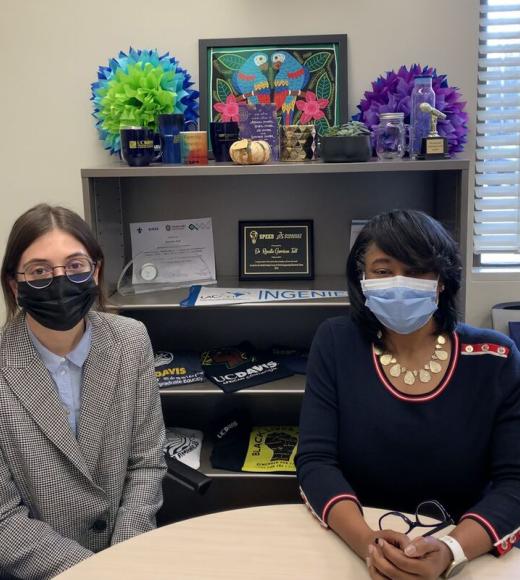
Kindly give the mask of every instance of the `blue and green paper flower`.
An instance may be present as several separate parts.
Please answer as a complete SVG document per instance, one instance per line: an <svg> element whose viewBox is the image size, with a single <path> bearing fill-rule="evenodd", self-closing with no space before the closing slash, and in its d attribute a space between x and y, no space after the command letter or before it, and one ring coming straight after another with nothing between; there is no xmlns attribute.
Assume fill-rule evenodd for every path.
<svg viewBox="0 0 520 580"><path fill-rule="evenodd" d="M120 128L124 126L140 126L157 130L156 122L158 114L183 113L185 120L197 121L198 115L198 91L192 89L191 75L185 70L181 68L175 58L166 53L160 57L157 50L135 50L130 48L128 55L121 51L117 58L110 59L108 67L99 66L98 81L91 84L94 115L100 139L104 141L104 147L113 154L120 152Z"/></svg>

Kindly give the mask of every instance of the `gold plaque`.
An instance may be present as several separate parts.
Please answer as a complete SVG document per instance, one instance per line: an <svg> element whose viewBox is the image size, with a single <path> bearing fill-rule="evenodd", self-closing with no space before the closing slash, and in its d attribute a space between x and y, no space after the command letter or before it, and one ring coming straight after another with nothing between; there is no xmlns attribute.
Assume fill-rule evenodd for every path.
<svg viewBox="0 0 520 580"><path fill-rule="evenodd" d="M426 155L445 154L445 143L444 139L432 138L428 138L426 144Z"/></svg>

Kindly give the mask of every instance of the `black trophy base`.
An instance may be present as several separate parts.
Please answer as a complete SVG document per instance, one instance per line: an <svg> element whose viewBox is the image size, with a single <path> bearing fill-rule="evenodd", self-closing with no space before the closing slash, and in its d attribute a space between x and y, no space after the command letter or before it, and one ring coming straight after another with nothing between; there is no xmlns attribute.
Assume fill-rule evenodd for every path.
<svg viewBox="0 0 520 580"><path fill-rule="evenodd" d="M438 136L439 137L427 137L422 139L420 155L419 153L416 158L422 160L441 159L446 159L450 157L448 153L448 144L446 138Z"/></svg>

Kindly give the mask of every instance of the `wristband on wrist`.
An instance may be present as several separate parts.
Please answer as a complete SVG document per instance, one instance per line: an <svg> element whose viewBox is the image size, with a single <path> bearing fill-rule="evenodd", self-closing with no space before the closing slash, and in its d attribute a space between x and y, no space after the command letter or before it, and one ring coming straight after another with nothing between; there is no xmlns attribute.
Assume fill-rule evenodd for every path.
<svg viewBox="0 0 520 580"><path fill-rule="evenodd" d="M442 542L449 548L453 556L453 560L441 577L445 578L451 578L461 571L467 562L467 558L459 542L451 536L447 535L438 539Z"/></svg>

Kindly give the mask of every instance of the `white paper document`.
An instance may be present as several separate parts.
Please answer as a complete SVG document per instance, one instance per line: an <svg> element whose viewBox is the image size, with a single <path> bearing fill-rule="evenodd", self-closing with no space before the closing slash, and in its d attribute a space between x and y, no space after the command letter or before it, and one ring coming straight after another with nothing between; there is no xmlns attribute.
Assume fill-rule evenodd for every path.
<svg viewBox="0 0 520 580"><path fill-rule="evenodd" d="M171 288L188 286L194 283L210 284L215 282L216 276L212 223L211 218L200 218L200 219L151 222L131 223L130 228L133 266L132 281L133 285L151 284L166 286Z"/></svg>

